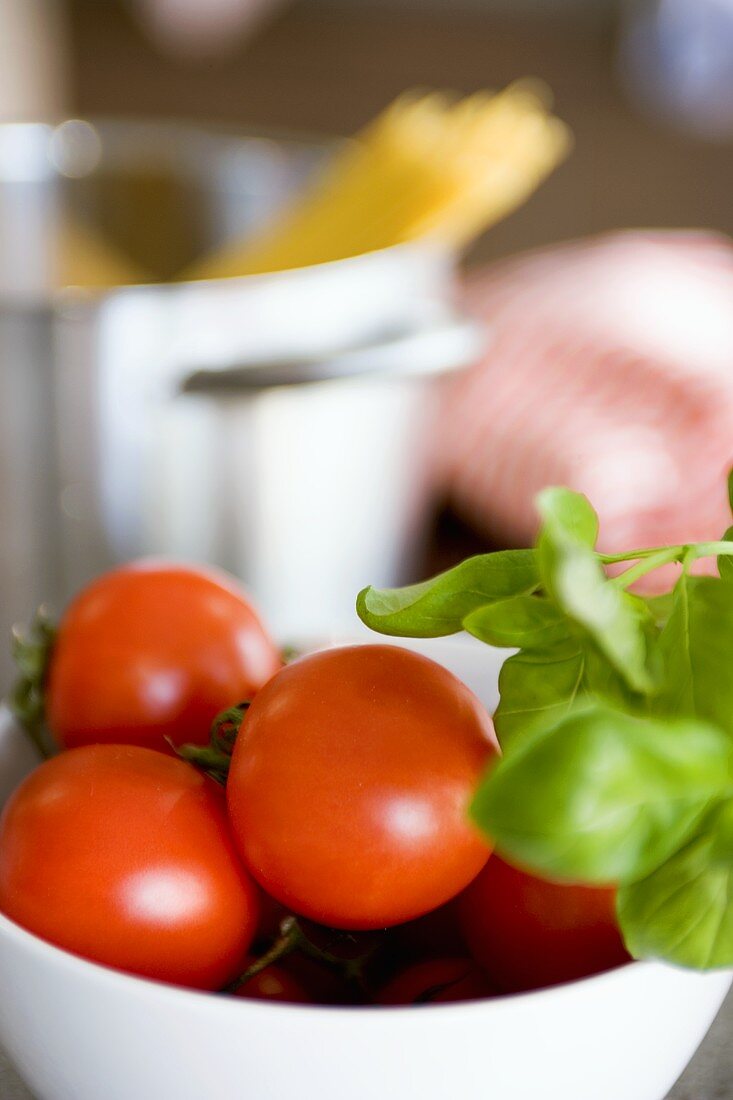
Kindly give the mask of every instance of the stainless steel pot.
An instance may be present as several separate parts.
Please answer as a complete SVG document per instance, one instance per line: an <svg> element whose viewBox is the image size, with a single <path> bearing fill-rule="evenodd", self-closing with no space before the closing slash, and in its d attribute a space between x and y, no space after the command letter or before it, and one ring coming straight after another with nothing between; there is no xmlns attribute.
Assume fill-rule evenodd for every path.
<svg viewBox="0 0 733 1100"><path fill-rule="evenodd" d="M122 287L103 293L52 288L56 228L69 211L124 247L161 278L215 244L269 217L324 152L319 145L254 136L242 138L159 124L70 122L56 128L28 125L0 126L0 629L23 617L43 598L59 604L86 578L120 559L152 553L214 561L243 576L280 634L342 629L352 620L353 597L361 584L402 580L420 543L428 500L425 427L433 392L426 377L460 366L474 356L481 340L474 327L451 312L451 258L423 247L403 246L317 267L242 279Z"/></svg>

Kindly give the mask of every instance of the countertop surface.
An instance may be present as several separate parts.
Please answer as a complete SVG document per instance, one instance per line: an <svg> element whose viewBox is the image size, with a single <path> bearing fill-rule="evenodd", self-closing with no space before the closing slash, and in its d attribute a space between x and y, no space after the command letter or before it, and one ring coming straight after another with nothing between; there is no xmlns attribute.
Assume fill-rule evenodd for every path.
<svg viewBox="0 0 733 1100"><path fill-rule="evenodd" d="M692 1062L669 1095L668 1100L733 1100L733 1044L729 1041L733 1030L733 991L729 996L718 1017ZM31 1093L25 1088L4 1058L0 1054L0 1100L34 1100Z"/></svg>

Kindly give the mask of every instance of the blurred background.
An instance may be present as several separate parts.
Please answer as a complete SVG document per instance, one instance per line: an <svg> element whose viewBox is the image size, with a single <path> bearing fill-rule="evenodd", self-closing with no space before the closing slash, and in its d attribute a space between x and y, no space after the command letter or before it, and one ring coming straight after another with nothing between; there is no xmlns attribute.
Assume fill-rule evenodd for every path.
<svg viewBox="0 0 733 1100"><path fill-rule="evenodd" d="M534 492L552 480L586 491L600 509L604 547L717 535L727 524L723 475L733 456L733 64L733 0L0 0L0 628L29 613L42 598L59 607L88 575L130 555L160 553L211 560L245 577L281 635L349 628L353 595L361 585L417 579L469 552L532 538ZM436 119L411 120L333 178L307 221L290 221L255 259L235 243L278 217L336 153L330 138L357 133L407 89L450 90L459 95L501 88L527 76L553 89L552 111L572 132L572 146L549 115L547 92L533 84L479 148L439 143ZM451 217L434 211L409 231L383 213L418 209L440 185L451 190ZM383 168L396 148L411 150L411 175ZM471 204L481 208L469 227L454 227ZM309 258L337 261L330 269L309 266ZM530 114L534 131L514 140Z"/></svg>
<svg viewBox="0 0 733 1100"><path fill-rule="evenodd" d="M715 8L731 8L725 0L682 0L658 7L670 9L667 26L658 10L658 48L650 42L645 62L632 63L631 39L638 38L655 4L614 0L276 0L261 7L258 20L238 28L236 19L223 41L193 44L166 25L153 36L143 5L116 0L69 0L63 15L67 48L66 103L72 115L167 116L322 133L351 134L406 88L425 86L468 92L488 87L498 88L525 74L543 78L554 91L557 112L575 132L574 154L527 206L478 242L470 259L495 258L519 249L622 226L699 226L733 232L733 149L722 125L718 141L705 141L676 99L684 61L669 54L690 50L690 66L704 67L702 32L693 33L697 17L710 24L708 49L719 49L733 67L733 28L714 25ZM728 102L728 138L733 134L733 75L716 72L712 58L707 99L713 116ZM660 102L640 93L637 67L645 67Z"/></svg>
<svg viewBox="0 0 733 1100"><path fill-rule="evenodd" d="M555 94L557 112L575 133L574 154L524 210L480 240L471 259L494 258L522 248L622 226L702 226L733 232L733 147L728 141L708 142L674 128L674 102L666 119L633 91L629 37L648 13L649 4L621 4L616 0L339 0L299 0L275 3L273 13L262 12L263 23L230 36L225 54L203 54L195 63L146 36L130 7L113 0L70 0L68 14L70 50L69 105L74 114L166 115L326 133L351 134L406 88L428 86L468 92L487 87L498 88L525 74L545 79ZM692 23L697 10L717 4L678 1L677 49L701 50L683 19L685 7ZM714 113L726 95L725 85L711 73L709 99ZM721 43L711 26L711 39L733 64L733 30L730 25ZM727 86L729 136L733 134L733 94ZM653 54L647 60L662 69L666 58ZM663 74L655 81L663 105ZM658 46L670 52L669 33ZM625 27L627 46L618 50Z"/></svg>

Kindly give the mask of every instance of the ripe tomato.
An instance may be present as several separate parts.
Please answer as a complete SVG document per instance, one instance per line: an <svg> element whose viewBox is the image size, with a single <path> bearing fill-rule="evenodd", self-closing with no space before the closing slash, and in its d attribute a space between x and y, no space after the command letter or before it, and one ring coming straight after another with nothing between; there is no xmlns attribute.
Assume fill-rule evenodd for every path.
<svg viewBox="0 0 733 1100"><path fill-rule="evenodd" d="M49 726L58 743L65 748L100 742L135 744L167 750L166 736L178 742L207 743L211 721L219 711L251 696L279 669L279 656L247 598L227 577L210 571L144 561L117 569L95 580L74 599L61 622L47 677L46 707Z"/></svg>
<svg viewBox="0 0 733 1100"><path fill-rule="evenodd" d="M300 659L282 670L257 696L242 725L232 759L227 789L229 810L235 839L248 867L267 892L295 912L332 927L367 930L404 922L431 910L458 893L479 871L490 853L486 842L467 817L467 808L481 773L497 753L490 717L472 693L448 671L428 659L398 647L376 645L332 649Z"/></svg>
<svg viewBox="0 0 733 1100"><path fill-rule="evenodd" d="M553 985L612 968L628 960L615 918L615 889L559 884L546 881L510 866L494 855L484 869L458 901L459 916L467 945L476 959L503 992L511 992Z"/></svg>
<svg viewBox="0 0 733 1100"><path fill-rule="evenodd" d="M0 819L0 910L27 930L69 951L105 965L169 983L214 991L238 976L257 924L257 890L238 861L228 831L222 790L187 763L151 750L130 746L89 746L61 754L37 768L12 795Z"/></svg>
<svg viewBox="0 0 733 1100"><path fill-rule="evenodd" d="M469 958L436 958L414 964L403 971L384 986L376 999L376 1003L383 1005L408 1005L451 1002L478 999L490 996L493 991L487 978L475 961Z"/></svg>
<svg viewBox="0 0 733 1100"><path fill-rule="evenodd" d="M298 1003L313 1003L313 999L299 981L283 967L278 965L272 965L267 967L248 981L236 991L235 996L245 999ZM253 961L250 957L245 964L245 968Z"/></svg>

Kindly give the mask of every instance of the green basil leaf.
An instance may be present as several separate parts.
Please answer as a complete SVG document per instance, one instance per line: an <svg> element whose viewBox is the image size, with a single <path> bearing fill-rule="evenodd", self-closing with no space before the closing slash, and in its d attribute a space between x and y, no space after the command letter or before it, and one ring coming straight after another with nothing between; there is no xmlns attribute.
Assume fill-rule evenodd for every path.
<svg viewBox="0 0 733 1100"><path fill-rule="evenodd" d="M363 590L357 598L357 614L368 627L383 634L407 637L439 637L463 630L463 620L475 609L489 603L532 591L538 584L535 550L510 550L472 557L455 567L428 581L402 588L381 590L370 587Z"/></svg>
<svg viewBox="0 0 733 1100"><path fill-rule="evenodd" d="M711 864L733 867L733 799L728 799L716 807L711 819L713 838L710 854Z"/></svg>
<svg viewBox="0 0 733 1100"><path fill-rule="evenodd" d="M664 669L662 686L654 701L655 711L668 714L697 714L733 734L733 585L713 577L691 577L683 574L675 588L675 601L671 616L659 639L659 650Z"/></svg>
<svg viewBox="0 0 733 1100"><path fill-rule="evenodd" d="M718 570L721 578L728 581L733 580L733 556L729 555L719 555L717 559ZM733 541L733 526L728 528L723 536L723 541Z"/></svg>
<svg viewBox="0 0 733 1100"><path fill-rule="evenodd" d="M526 733L486 776L472 804L472 816L505 857L554 878L591 883L628 882L649 873L678 848L692 832L710 800L723 794L733 782L733 738L698 720L667 720L634 717L599 702L588 702L551 726Z"/></svg>
<svg viewBox="0 0 733 1100"><path fill-rule="evenodd" d="M647 608L651 622L659 629L663 628L670 618L674 605L674 593L671 591L655 596L644 597L644 602Z"/></svg>
<svg viewBox="0 0 733 1100"><path fill-rule="evenodd" d="M504 661L499 678L500 703L494 715L494 722L499 742L505 751L517 738L538 724L557 719L566 713L583 691L585 656L583 647L577 639L569 639L559 644L537 650L524 650Z"/></svg>
<svg viewBox="0 0 733 1100"><path fill-rule="evenodd" d="M703 970L733 967L733 861L719 859L716 854L717 840L716 813L711 815L708 827L646 877L622 887L618 895L617 906L620 925L628 950L637 958L658 957L679 965Z"/></svg>
<svg viewBox="0 0 733 1100"><path fill-rule="evenodd" d="M593 549L598 536L599 525L597 515L587 498L583 495L561 487L551 487L542 491L537 498L537 507L543 522L543 530L547 532L553 541L566 540Z"/></svg>
<svg viewBox="0 0 733 1100"><path fill-rule="evenodd" d="M538 543L538 564L543 583L556 602L574 622L585 630L634 691L643 692L651 690L652 680L647 667L647 642L644 623L636 600L608 579L597 555L592 547L597 529L595 514L584 497L561 490L549 490L540 495L539 504L543 524Z"/></svg>
<svg viewBox="0 0 733 1100"><path fill-rule="evenodd" d="M727 483L729 504L732 514L733 512L733 467L728 474Z"/></svg>
<svg viewBox="0 0 733 1100"><path fill-rule="evenodd" d="M568 634L563 640L541 648L524 649L507 660L502 667L499 679L500 703L493 717L498 738L504 751L515 744L519 736L539 725L557 721L577 703L591 695L601 698L626 711L636 713L641 709L639 699L596 646L589 640Z"/></svg>
<svg viewBox="0 0 733 1100"><path fill-rule="evenodd" d="M645 698L631 689L626 681L608 659L592 641L588 640L584 648L584 660L583 690L580 694L590 694L628 713L638 714L646 711Z"/></svg>
<svg viewBox="0 0 733 1100"><path fill-rule="evenodd" d="M480 640L498 647L539 649L568 639L568 622L562 611L548 599L530 595L522 595L486 605L470 613L463 621L464 629Z"/></svg>
<svg viewBox="0 0 733 1100"><path fill-rule="evenodd" d="M640 692L648 691L652 684L647 668L647 645L643 626L629 596L609 582L595 556L582 552L570 551L559 560L555 574L554 591L562 607L578 624L582 625L633 689Z"/></svg>

